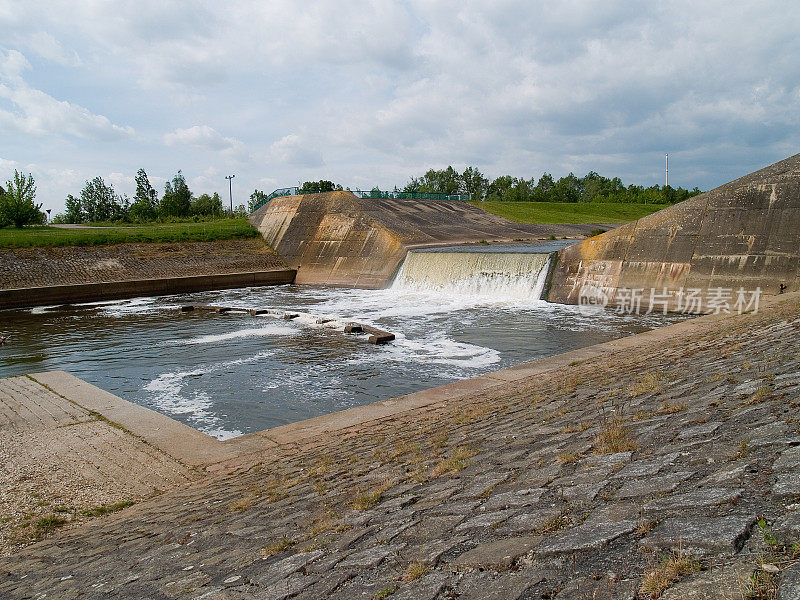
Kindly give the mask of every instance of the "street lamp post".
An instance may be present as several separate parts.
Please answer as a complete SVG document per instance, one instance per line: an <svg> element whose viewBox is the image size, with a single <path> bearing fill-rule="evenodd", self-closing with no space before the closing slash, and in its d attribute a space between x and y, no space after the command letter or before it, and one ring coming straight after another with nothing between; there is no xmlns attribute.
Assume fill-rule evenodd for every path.
<svg viewBox="0 0 800 600"><path fill-rule="evenodd" d="M232 179L236 176L234 175L225 176L225 177L229 182L229 189L230 205L230 209L231 215L233 215L232 194Z"/></svg>

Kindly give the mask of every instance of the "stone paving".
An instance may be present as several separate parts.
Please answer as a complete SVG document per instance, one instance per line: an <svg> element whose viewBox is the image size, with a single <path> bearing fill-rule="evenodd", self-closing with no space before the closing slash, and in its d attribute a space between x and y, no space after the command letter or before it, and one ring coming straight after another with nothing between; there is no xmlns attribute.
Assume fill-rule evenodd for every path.
<svg viewBox="0 0 800 600"><path fill-rule="evenodd" d="M7 289L90 283L164 278L272 270L286 266L261 239L221 240L209 242L160 243L132 243L96 246L82 246L0 249L0 289Z"/></svg>
<svg viewBox="0 0 800 600"><path fill-rule="evenodd" d="M0 562L0 598L81 598L334 599L596 599L672 598L796 598L800 584L800 518L800 339L800 302L795 295L776 307L677 332L533 377L462 397L457 403L439 403L296 443L275 447L231 471L173 491L39 542Z"/></svg>

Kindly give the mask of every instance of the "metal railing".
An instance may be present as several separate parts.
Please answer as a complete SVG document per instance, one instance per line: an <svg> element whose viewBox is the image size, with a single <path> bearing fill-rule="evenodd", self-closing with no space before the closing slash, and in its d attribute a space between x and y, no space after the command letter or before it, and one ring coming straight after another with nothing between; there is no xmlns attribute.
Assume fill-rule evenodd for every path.
<svg viewBox="0 0 800 600"><path fill-rule="evenodd" d="M382 191L377 189L369 190L352 189L347 188L345 191L351 192L358 197L366 199L404 199L427 200L442 200L465 201L471 200L471 194L448 194L432 193L389 191ZM297 195L301 192L298 186L282 188L277 189L253 206L252 212L254 212L274 198ZM306 192L301 193L323 193L321 192Z"/></svg>
<svg viewBox="0 0 800 600"><path fill-rule="evenodd" d="M358 190L349 190L355 195L362 198L376 198L409 199L432 200L443 200L468 201L472 198L470 194L449 194L433 193L390 191L383 191L375 189L367 191Z"/></svg>
<svg viewBox="0 0 800 600"><path fill-rule="evenodd" d="M281 188L275 190L263 199L257 202L253 207L251 212L254 212L274 198L279 197L290 196L297 195L300 187L294 186L293 187Z"/></svg>

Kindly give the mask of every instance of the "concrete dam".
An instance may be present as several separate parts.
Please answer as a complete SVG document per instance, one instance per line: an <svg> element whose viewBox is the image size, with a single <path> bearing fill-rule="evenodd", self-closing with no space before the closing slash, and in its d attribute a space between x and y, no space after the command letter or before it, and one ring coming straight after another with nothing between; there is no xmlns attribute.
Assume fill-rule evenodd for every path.
<svg viewBox="0 0 800 600"><path fill-rule="evenodd" d="M712 291L730 296L740 289L771 295L800 288L800 155L796 155L693 198L579 243L558 250L548 262L550 273L540 278L544 259L516 258L518 274L540 282L541 297L553 303L578 304L585 289L602 295L604 305L617 306L629 302L631 293L658 293L670 311L681 312L687 292L699 294L698 312L714 312L707 300ZM480 285L484 291L521 283L491 266L498 258L465 257L451 253L447 259L408 254L415 249L491 242L512 243L529 246L526 252L539 254L534 245L551 236L579 238L589 231L585 225L524 225L495 216L461 201L439 200L369 199L341 191L276 198L253 214L250 219L267 241L296 273L296 283L379 289L391 284L406 256L410 256L399 275L403 285L435 285L443 279L471 281L470 286ZM438 267L422 275L423 262L439 261Z"/></svg>
<svg viewBox="0 0 800 600"><path fill-rule="evenodd" d="M580 225L523 225L485 212L465 202L449 200L421 200L360 198L349 192L338 191L276 198L252 214L249 220L291 268L297 269L296 283L378 289L388 286L409 249L489 242L536 242L552 236L582 238L594 226Z"/></svg>

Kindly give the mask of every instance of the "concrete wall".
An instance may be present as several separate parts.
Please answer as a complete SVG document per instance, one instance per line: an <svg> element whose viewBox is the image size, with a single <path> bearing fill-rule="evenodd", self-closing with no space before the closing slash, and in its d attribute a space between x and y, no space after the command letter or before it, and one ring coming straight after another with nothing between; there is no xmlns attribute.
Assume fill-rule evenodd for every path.
<svg viewBox="0 0 800 600"><path fill-rule="evenodd" d="M788 291L800 290L800 154L780 162L691 199L562 250L551 277L548 299L553 302L575 304L587 286L602 290L612 307L622 305L632 289L642 289L649 303L650 289L662 294L664 287L670 291L669 310L681 311L686 298L674 293L680 290L700 290L705 298L717 288L732 289L734 298L738 289L752 290L759 286L766 294L778 294L782 283ZM701 312L709 312L706 301Z"/></svg>
<svg viewBox="0 0 800 600"><path fill-rule="evenodd" d="M154 279L52 286L33 288L5 289L0 290L0 309L4 309L67 303L74 303L127 298L245 287L293 283L296 271L289 269L271 271Z"/></svg>
<svg viewBox="0 0 800 600"><path fill-rule="evenodd" d="M388 284L408 249L413 247L494 241L539 241L551 236L580 236L594 225L527 225L519 224L485 212L465 202L437 200L361 199L349 192L325 193L276 198L251 215L250 221L290 267L297 269L297 283L333 285L366 288L381 288Z"/></svg>

